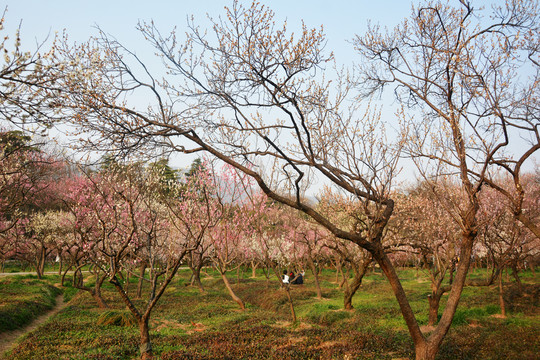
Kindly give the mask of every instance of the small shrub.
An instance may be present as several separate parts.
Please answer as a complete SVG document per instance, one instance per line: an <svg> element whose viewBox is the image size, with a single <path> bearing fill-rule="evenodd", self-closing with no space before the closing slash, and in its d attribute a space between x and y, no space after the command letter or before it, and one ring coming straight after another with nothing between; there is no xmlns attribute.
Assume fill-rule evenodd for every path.
<svg viewBox="0 0 540 360"><path fill-rule="evenodd" d="M497 305L487 305L485 308L487 314L491 315L496 314L500 312L500 307Z"/></svg>
<svg viewBox="0 0 540 360"><path fill-rule="evenodd" d="M131 313L127 311L110 310L102 313L99 317L97 321L97 325L105 325L103 326L112 325L126 327L136 326L137 322Z"/></svg>

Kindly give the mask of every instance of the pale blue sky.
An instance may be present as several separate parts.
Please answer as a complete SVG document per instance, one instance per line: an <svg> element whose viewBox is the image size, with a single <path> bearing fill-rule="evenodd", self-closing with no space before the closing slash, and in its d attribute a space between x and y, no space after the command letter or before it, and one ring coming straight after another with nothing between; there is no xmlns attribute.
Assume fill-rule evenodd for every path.
<svg viewBox="0 0 540 360"><path fill-rule="evenodd" d="M146 59L155 52L145 41L135 28L139 20L153 20L164 34L176 26L180 33L186 29L187 17L194 14L196 22L204 26L207 14L215 17L224 14L224 7L232 5L232 1L205 0L193 1L109 1L97 0L93 1L25 0L8 0L3 2L7 9L3 34L11 37L21 22L21 36L23 47L30 50L35 49L36 43L42 42L48 35L52 38L55 32L61 32L65 29L71 41L83 42L96 33L96 25L119 40L126 46ZM334 52L338 65L350 65L357 59L353 46L347 41L366 29L368 21L392 27L409 15L411 4L408 0L400 1L369 1L365 0L353 1L264 0L260 1L275 12L278 22L286 19L290 30L298 29L302 20L309 27L318 27L323 25L328 41L326 50ZM186 167L186 161L173 158L173 165ZM252 1L239 1L248 7Z"/></svg>
<svg viewBox="0 0 540 360"><path fill-rule="evenodd" d="M26 0L4 0L2 4L8 8L3 35L12 35L22 20L22 42L24 47L30 50L35 48L35 44L46 38L48 33L52 35L65 29L72 41L83 42L96 33L94 26L97 25L140 55L153 54L153 50L149 46L135 29L138 20L154 20L160 30L165 33L177 25L179 32L184 32L188 15L194 15L197 23L204 26L207 13L214 17L224 14L223 6L230 6L232 1L205 0L193 1L140 1L96 0L92 1ZM275 12L278 21L287 19L290 30L298 29L302 19L308 27L324 26L328 41L327 50L335 53L338 64L349 65L359 59L349 41L356 34L362 34L366 28L368 21L391 28L410 15L411 0L361 0L355 1L333 0L259 0ZM389 122L393 123L393 110L386 113ZM392 100L385 102L386 111L393 107ZM408 167L406 178L413 178L412 169ZM185 161L176 162L176 166L185 166ZM239 1L248 7L252 1ZM475 5L479 5L486 1L476 0Z"/></svg>
<svg viewBox="0 0 540 360"><path fill-rule="evenodd" d="M72 40L80 42L95 34L94 25L99 25L102 29L116 37L131 48L140 50L147 45L135 29L138 20L154 20L163 32L177 25L179 30L185 28L187 16L192 14L204 24L206 13L216 16L224 13L223 7L233 3L229 1L207 0L191 1L121 1L113 0L107 1L99 0L95 1L21 0L9 0L1 2L9 8L6 17L6 34L11 35L22 19L22 43L30 46L46 37L48 33L60 32L65 29ZM297 27L302 19L310 27L317 27L323 24L328 37L328 50L336 52L338 63L349 63L354 60L354 51L348 41L357 33L362 33L368 21L393 26L409 14L411 5L409 0L394 0L382 1L364 0L354 1L264 0L260 2L274 10L278 19L287 19L291 29ZM240 1L248 6L251 1Z"/></svg>

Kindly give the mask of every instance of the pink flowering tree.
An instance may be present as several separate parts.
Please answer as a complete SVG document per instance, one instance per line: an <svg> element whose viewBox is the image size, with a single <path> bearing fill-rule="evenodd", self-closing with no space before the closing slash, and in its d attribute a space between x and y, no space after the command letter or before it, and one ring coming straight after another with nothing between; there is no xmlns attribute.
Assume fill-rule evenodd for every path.
<svg viewBox="0 0 540 360"><path fill-rule="evenodd" d="M331 251L329 251L327 240L330 236L327 230L322 227L300 212L290 209L282 209L282 217L286 219L283 225L285 236L292 244L288 248L288 262L297 267L297 271L303 270L308 267L312 272L318 299L322 299L322 293L319 279L320 263L325 261Z"/></svg>
<svg viewBox="0 0 540 360"><path fill-rule="evenodd" d="M0 254L3 263L7 256L15 256L32 264L36 270L37 276L42 278L46 259L54 249L51 245L51 236L41 234L33 230L32 223L36 224L42 221L50 222L51 217L47 218L46 213L51 210L59 210L60 206L58 199L59 188L64 174L65 164L41 149L41 144L34 143L31 137L19 131L1 131L0 136L0 232L1 236Z"/></svg>
<svg viewBox="0 0 540 360"><path fill-rule="evenodd" d="M502 316L506 316L506 310L502 277L503 269L510 268L518 286L518 290L522 292L522 283L518 274L527 259L538 253L538 238L529 227L515 217L511 201L497 190L490 187L483 190L481 199L480 218L480 229L479 233L482 249L489 266L492 270L485 284L491 286L498 278L499 298ZM534 212L530 206L522 215L533 216ZM526 199L533 202L538 200Z"/></svg>
<svg viewBox="0 0 540 360"><path fill-rule="evenodd" d="M197 285L200 291L205 292L201 280L201 271L204 265L211 262L212 241L206 232L218 224L222 215L222 206L215 195L216 187L214 176L210 170L211 166L206 161L196 160L187 174L183 182L177 184L174 192L179 195L179 200L166 201L168 208L171 223L183 238L190 239L193 245L186 258L192 273L191 285Z"/></svg>
<svg viewBox="0 0 540 360"><path fill-rule="evenodd" d="M283 238L284 228L284 208L278 204L273 203L263 192L259 191L251 197L251 203L248 210L252 212L250 225L252 236L249 245L249 251L252 259L262 265L262 269L268 286L273 273L277 279L281 282L280 271L280 267L287 265L281 255L280 247L280 243Z"/></svg>
<svg viewBox="0 0 540 360"><path fill-rule="evenodd" d="M440 198L440 194L444 192L447 198L452 198L452 202L459 203L460 194L458 188L449 184L429 185L425 183L420 183L405 194L397 197L394 224L396 228L395 240L393 244L398 250L416 258L430 280L431 286L431 292L428 296L429 307L428 326L437 325L440 300L443 294L450 291L454 273L459 257L458 251L460 238L459 228ZM444 279L449 279L449 284L444 284Z"/></svg>
<svg viewBox="0 0 540 360"><path fill-rule="evenodd" d="M340 262L351 268L354 274L353 278L350 282L347 275L344 274L343 278L342 287L344 291L344 308L348 310L353 309L352 298L362 284L362 281L373 259L371 254L356 244L345 241L335 236L329 236L325 246L340 256ZM370 232L369 220L365 216L365 209L361 208L353 201L347 197L333 192L325 188L321 194L321 200L319 203L319 210L337 224L352 231L361 231ZM384 233L380 240L385 240Z"/></svg>
<svg viewBox="0 0 540 360"><path fill-rule="evenodd" d="M240 173L231 166L226 165L218 172L213 170L214 180L215 198L221 210L221 217L214 227L208 230L208 238L212 244L211 259L221 276L225 286L231 297L238 305L241 310L245 310L245 303L235 292L226 274L240 267L248 259L249 245L252 235L252 229L249 225L252 221L253 213L248 210L250 199L253 195L252 182L248 176Z"/></svg>
<svg viewBox="0 0 540 360"><path fill-rule="evenodd" d="M159 199L159 189L162 189L158 178L149 173L145 173L139 166L114 166L109 170L90 176L70 193L71 210L75 216L78 238L87 255L86 259L115 287L123 301L137 321L140 333L141 358L152 358L152 349L149 332L149 321L152 311L176 273L188 249L189 242L181 236L172 236L167 208ZM150 285L145 303L139 308L133 301L127 290L127 281L123 280L123 270L128 270L139 261L146 261L149 267L147 281Z"/></svg>

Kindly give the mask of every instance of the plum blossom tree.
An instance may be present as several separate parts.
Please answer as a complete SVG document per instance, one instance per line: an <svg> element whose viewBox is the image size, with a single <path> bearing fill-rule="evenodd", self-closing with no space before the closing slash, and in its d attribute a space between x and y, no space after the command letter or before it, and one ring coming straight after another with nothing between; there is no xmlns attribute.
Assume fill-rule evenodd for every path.
<svg viewBox="0 0 540 360"><path fill-rule="evenodd" d="M3 89L0 93L0 115L2 120L22 129L44 130L55 122L59 120L59 114L56 110L56 102L52 93L56 86L56 76L62 76L63 72L58 70L63 66L55 58L53 46L46 48L47 42L47 37L32 51L25 51L20 39L20 27L12 34L5 34L4 26L6 22L7 6L1 14L0 23L0 32L2 40L0 42L0 51L3 55L0 61L0 85ZM36 129L35 125L42 126ZM29 123L33 127L27 127Z"/></svg>
<svg viewBox="0 0 540 360"><path fill-rule="evenodd" d="M449 329L465 282L478 232L479 193L484 185L494 185L491 180L501 166L518 177L524 161L539 149L537 105L539 84L538 49L538 2L525 0L494 3L488 16L483 17L487 10L475 7L471 1L462 0L455 6L446 1L426 1L412 8L411 16L393 30L385 32L376 26L371 26L367 33L355 38L354 45L363 58L359 71L363 74L360 85L367 96L392 86L395 95L402 106L401 112L406 136L405 151L417 164L426 181L446 176L458 179L465 203L459 204L446 203L462 234L458 249L460 259L447 303L437 327L429 336L424 335L413 318L404 314L415 345L417 359L433 359ZM520 146L519 154L509 155L509 145L516 143ZM519 181L516 179L517 203L519 208Z"/></svg>
<svg viewBox="0 0 540 360"><path fill-rule="evenodd" d="M28 260L35 267L38 277L42 278L45 261L53 249L50 235L41 236L35 232L32 225L42 222L50 222L51 218L47 218L47 210L59 210L60 206L58 199L59 185L63 180L65 164L53 156L44 151L41 143L33 142L30 136L20 131L6 131L0 133L0 233L2 237L3 248L10 248L13 256ZM17 246L9 243L16 240ZM14 231L10 231L13 227L17 227ZM3 260L8 255L4 254Z"/></svg>
<svg viewBox="0 0 540 360"><path fill-rule="evenodd" d="M322 299L322 292L319 277L319 272L320 268L317 263L323 258L322 254L328 251L326 240L329 235L327 231L319 225L308 220L310 219L302 219L302 217L297 215L299 218L293 231L295 232L295 248L299 249L304 258L301 260L307 264L313 275L318 299Z"/></svg>
<svg viewBox="0 0 540 360"><path fill-rule="evenodd" d="M514 216L513 205L509 199L498 191L490 187L483 190L481 200L481 207L479 216L481 227L479 235L481 239L481 245L488 259L488 263L492 268L491 274L486 281L486 285L491 285L498 277L499 281L501 311L503 316L506 316L505 305L503 294L504 290L503 288L502 275L505 268L511 269L518 286L519 291L522 292L522 284L518 274L523 262L530 254L531 249L537 244L538 239L532 231Z"/></svg>
<svg viewBox="0 0 540 360"><path fill-rule="evenodd" d="M152 351L149 332L149 321L152 311L179 268L182 260L189 249L190 242L182 236L172 236L171 226L168 219L166 206L157 201L160 187L159 177L153 177L149 174L144 174L139 165L114 167L108 171L86 176L85 184L71 191L69 202L75 218L75 226L79 227L78 234L87 255L86 259L102 272L104 278L113 284L124 302L138 323L140 334L141 358L152 358ZM133 302L120 278L124 270L136 261L146 261L149 267L149 279L150 287L145 304L140 308Z"/></svg>
<svg viewBox="0 0 540 360"><path fill-rule="evenodd" d="M70 229L65 226L62 220L66 217L67 213L61 210L59 211L50 210L45 212L33 214L29 219L29 223L26 229L28 233L26 237L26 241L27 245L30 249L26 252L34 255L32 262L39 279L43 276L46 261L52 253L58 250L59 244L62 238L68 234Z"/></svg>
<svg viewBox="0 0 540 360"><path fill-rule="evenodd" d="M251 203L248 210L252 212L250 225L253 236L252 237L249 246L249 250L252 258L253 258L262 265L264 274L269 286L272 273L281 281L279 268L284 264L279 255L279 243L283 237L284 221L284 216L283 208L278 204L272 203L264 193L259 191L251 197Z"/></svg>
<svg viewBox="0 0 540 360"><path fill-rule="evenodd" d="M463 236L460 262L446 308L436 330L428 337L422 333L382 241L394 205L390 192L402 143L389 147L378 111L365 109L360 102L350 100L357 81L344 71L333 81L318 76L334 58L324 52L325 38L322 30L303 27L297 37L289 33L285 25L276 25L273 12L256 2L247 8L235 1L223 19L213 19L208 33L191 22L186 41L180 41L175 32L164 36L154 23L139 25L141 32L162 56L170 77L160 83L136 55L103 33L94 41L74 49L59 48L56 53L67 58L62 78L70 92L59 91L55 99L67 117L91 136L87 145L125 153L161 148L165 151L194 152L205 151L251 176L270 198L307 214L337 237L358 244L369 252L378 263L390 282L414 343L418 359L433 359L451 324L465 280L476 235L477 195L494 160L508 142L492 143L493 130L505 129L507 109L516 109L521 102L508 100L517 97L499 95L499 78L510 79L503 71L515 69L514 49L536 51L514 35L521 29L535 45L537 12L534 1L511 2L495 11L495 19L484 29L471 23L476 10L463 0L459 9L432 1L414 11L410 22L385 37L375 30L356 40L357 47L375 66L366 83L373 91L392 81L404 90L403 104L427 104L423 126L411 127L409 154L439 159L438 164L456 165L468 205L455 211ZM344 229L319 211L302 196L311 174L319 176L350 196L365 216L361 227ZM135 91L152 95L155 101L146 111L131 105L124 99ZM269 178L266 172L268 165L280 171L280 177ZM429 142L433 128L441 131L440 141ZM464 124L478 141L473 144L461 129ZM429 126L432 119L443 119L439 127ZM527 124L531 112L521 111ZM470 167L467 159L478 161L478 166ZM532 106L530 97L518 96ZM144 71L136 72L133 62ZM486 126L474 126L485 120Z"/></svg>
<svg viewBox="0 0 540 360"><path fill-rule="evenodd" d="M0 232L6 231L18 221L21 217L29 214L33 211L41 209L53 202L55 183L46 181L53 178L60 164L57 160L40 150L41 143L33 143L31 136L21 131L1 131L0 136L0 205L2 221Z"/></svg>
<svg viewBox="0 0 540 360"><path fill-rule="evenodd" d="M176 182L171 188L171 193L160 199L167 208L167 217L178 236L188 240L190 245L187 262L192 271L192 278L202 292L203 289L199 274L207 258L209 262L212 245L208 232L219 223L223 213L223 208L216 195L216 185L214 175L206 162L194 162L197 166L192 167L184 182Z"/></svg>
<svg viewBox="0 0 540 360"><path fill-rule="evenodd" d="M223 281L232 299L238 304L241 309L245 310L245 303L234 291L226 275L228 271L235 269L243 264L247 256L246 252L249 251L249 242L253 236L249 225L252 221L253 212L249 211L247 207L250 203L250 199L253 195L252 182L248 176L239 172L229 165L224 165L220 172L213 171L214 179L215 199L219 204L222 212L218 223L208 231L208 236L212 244L212 254L211 258Z"/></svg>
<svg viewBox="0 0 540 360"><path fill-rule="evenodd" d="M341 264L352 267L354 275L350 283L347 275L343 275L342 287L344 291L344 308L348 310L353 310L352 299L354 295L360 287L364 276L373 260L372 255L364 249L356 244L344 241L336 236L330 236L325 246L338 254ZM355 229L367 229L366 222L368 221L362 209L353 201L347 197L333 192L328 188L323 191L319 207L320 211L333 220L333 222L344 228Z"/></svg>
<svg viewBox="0 0 540 360"><path fill-rule="evenodd" d="M399 219L400 224L397 234L399 241L393 245L401 250L418 257L420 263L429 276L431 284L431 292L428 296L429 306L428 326L433 326L437 323L440 300L443 294L450 291L456 264L458 263L459 254L457 251L460 239L458 226L449 215L448 211L444 207L439 200L441 192L452 196L452 202L459 203L461 195L456 186L450 183L431 184L423 182L418 184L397 200L395 216ZM449 284L443 284L444 280L449 277Z"/></svg>
<svg viewBox="0 0 540 360"><path fill-rule="evenodd" d="M212 243L208 236L206 236L207 230L219 222L222 214L222 208L214 195L215 191L214 177L210 169L210 165L198 158L192 162L191 166L185 176L184 183L177 185L176 190L172 193L181 194L184 205L178 207L172 203L166 202L169 206L171 213L171 221L175 223L174 219L179 217L183 225L181 228L186 229L185 237L197 238L196 246L189 252L187 259L187 264L190 268L192 272L191 285L197 285L200 291L204 293L204 288L201 281L201 271L204 266L211 263L210 251L212 247ZM185 206L189 200L189 208ZM177 209L182 211L175 211L172 209Z"/></svg>

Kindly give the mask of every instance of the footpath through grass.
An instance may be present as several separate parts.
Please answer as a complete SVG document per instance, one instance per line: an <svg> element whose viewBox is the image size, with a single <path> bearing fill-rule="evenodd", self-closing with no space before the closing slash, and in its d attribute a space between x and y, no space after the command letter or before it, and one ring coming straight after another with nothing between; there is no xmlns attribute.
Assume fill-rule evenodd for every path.
<svg viewBox="0 0 540 360"><path fill-rule="evenodd" d="M342 311L343 295L334 282L335 275L330 271L323 273L323 300L317 300L311 277L307 277L305 285L293 287L292 293L299 322L292 324L286 295L275 281L267 285L263 277L255 278L231 279L237 292L249 305L243 313L228 296L218 276L203 279L207 291L202 294L195 288L184 286L190 274L183 272L177 277L156 309L151 322L151 334L155 354L158 359L380 359L413 358L413 347L390 287L380 274L369 274L355 297L353 311ZM439 359L536 359L540 350L540 314L538 310L539 283L529 274L524 277L524 291L519 295L513 282L506 285L509 316L505 319L499 318L498 291L497 287L466 288L453 325L440 351ZM79 293L71 300L66 308L37 330L27 335L9 355L8 359L138 359L138 329L133 326L122 326L120 321L107 321L115 315L129 317L114 290L107 285L104 290L105 297L113 310L100 310L88 293ZM430 282L413 271L403 271L401 277L414 309L422 325L427 323L427 297Z"/></svg>
<svg viewBox="0 0 540 360"><path fill-rule="evenodd" d="M26 325L42 314L53 308L56 304L56 297L62 293L62 290L54 286L50 283L50 279L44 280L38 280L36 276L30 275L26 276L12 276L0 278L0 333L17 329Z"/></svg>

